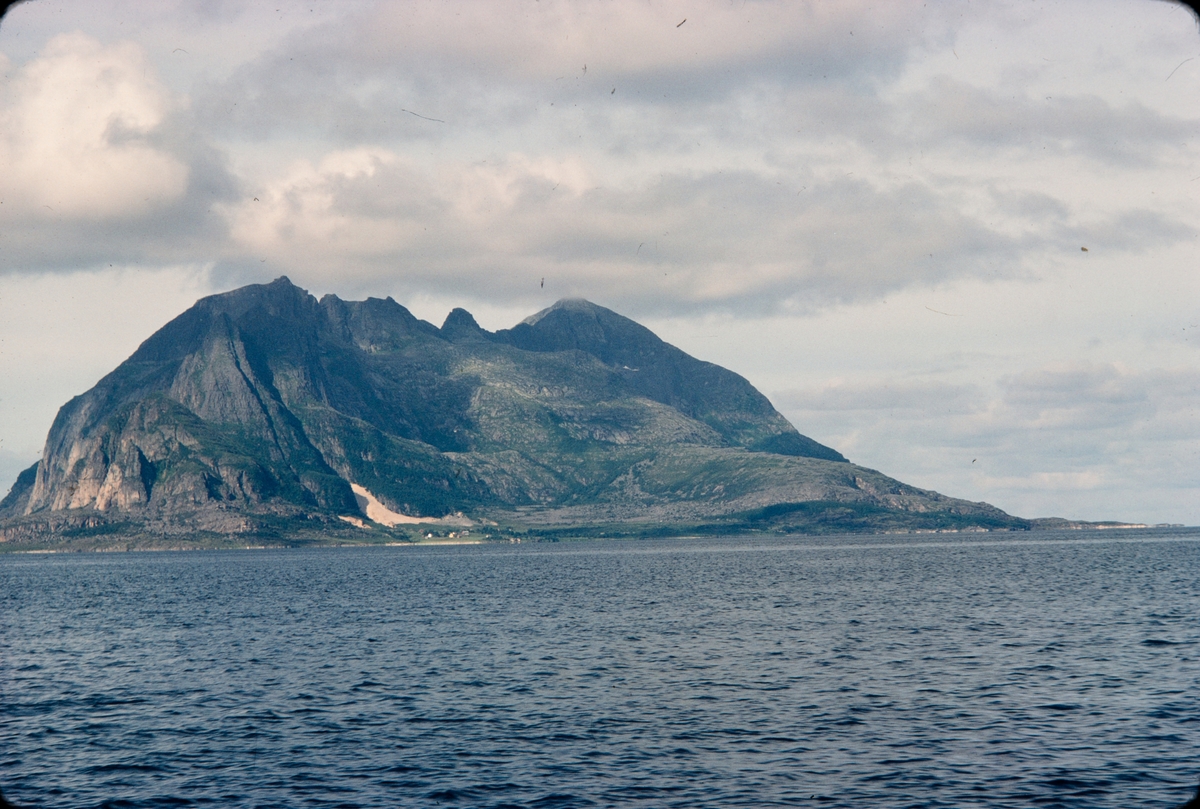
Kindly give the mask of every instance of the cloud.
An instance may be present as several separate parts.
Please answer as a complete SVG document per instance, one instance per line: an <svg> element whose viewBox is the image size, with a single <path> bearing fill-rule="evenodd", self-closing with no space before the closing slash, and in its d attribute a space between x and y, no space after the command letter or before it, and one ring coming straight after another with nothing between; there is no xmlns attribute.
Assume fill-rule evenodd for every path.
<svg viewBox="0 0 1200 809"><path fill-rule="evenodd" d="M857 383L838 380L813 390L794 390L781 392L774 397L777 406L788 410L844 413L848 411L885 411L891 414L899 413L901 418L941 418L949 414L968 415L982 411L981 391L978 386L932 381L900 379L879 383Z"/></svg>
<svg viewBox="0 0 1200 809"><path fill-rule="evenodd" d="M457 124L482 124L481 114L520 107L533 114L527 100L633 104L645 107L682 102L707 102L741 92L746 81L787 84L865 79L902 63L911 44L929 36L911 22L922 6L912 0L883 4L863 2L756 2L737 5L722 1L648 3L631 1L584 4L551 0L537 3L466 0L452 5L411 2L375 3L332 24L298 34L272 56L246 65L227 84L210 88L217 96L242 95L240 110L220 109L252 127L296 119L309 126L367 118L396 122L403 108L418 104Z"/></svg>
<svg viewBox="0 0 1200 809"><path fill-rule="evenodd" d="M1132 99L1119 106L1094 95L1070 92L1054 97L1034 97L993 88L980 88L947 76L937 76L923 90L892 101L896 117L913 142L936 143L939 148L977 156L981 150L1004 150L1014 155L1024 154L1081 155L1101 162L1143 167L1159 163L1175 150L1161 147L1181 145L1190 139L1200 120L1161 114Z"/></svg>
<svg viewBox="0 0 1200 809"><path fill-rule="evenodd" d="M36 58L10 69L0 88L0 226L5 230L0 255L0 272L74 269L111 263L185 261L221 242L221 221L207 213L208 207L229 195L234 185L221 156L188 124L185 103L160 83L140 46L126 41L107 45L79 32L54 36Z"/></svg>
<svg viewBox="0 0 1200 809"><path fill-rule="evenodd" d="M1090 519L1147 519L1194 520L1194 497L1200 493L1200 408L1200 367L1134 369L1117 363L1075 362L1042 367L1000 377L991 384L956 384L930 378L891 379L880 382L834 382L808 389L785 391L771 397L802 432L812 431L855 461L885 469L906 481L971 499L985 499L1022 516L1056 515ZM1130 490L1144 493L1130 498Z"/></svg>
<svg viewBox="0 0 1200 809"><path fill-rule="evenodd" d="M854 61L866 50L879 46L891 32L903 26L919 3L903 2L881 7L874 3L762 2L740 6L714 0L695 2L581 4L552 0L536 10L527 4L475 1L461 3L452 11L419 2L378 4L368 18L370 34L364 53L389 60L407 52L413 61L425 61L432 55L456 61L462 67L538 77L567 66L575 68L580 55L590 55L599 70L613 64L626 74L759 62L777 64L780 56L800 52ZM857 24L859 39L851 41Z"/></svg>
<svg viewBox="0 0 1200 809"><path fill-rule="evenodd" d="M107 47L81 33L59 35L49 42L40 57L24 65L5 85L0 110L0 192L5 202L4 219L38 219L107 220L144 214L164 202L177 199L186 191L189 167L154 143L153 136L168 112L170 100L165 89L152 79L143 78L148 66L138 46L128 42Z"/></svg>
<svg viewBox="0 0 1200 809"><path fill-rule="evenodd" d="M333 267L340 280L351 284L384 279L422 289L444 290L469 284L480 297L519 297L531 279L549 278L562 293L631 304L650 295L683 306L806 307L814 300L853 299L960 274L1004 274L1016 260L1017 243L956 212L920 183L882 190L866 180L715 170L675 173L614 185L584 159L514 155L471 165L448 163L431 171L391 150L370 148L330 153L315 165L303 161L247 199L225 210L239 249L316 286Z"/></svg>
<svg viewBox="0 0 1200 809"><path fill-rule="evenodd" d="M1099 429L1115 431L1109 440L1189 441L1200 440L1200 425L1190 420L1200 413L1200 370L1190 369L1135 371L1114 363L1104 364L1086 363L1027 371L1000 379L1004 405L1010 421L1035 431L1052 429L1061 434L1076 432L1093 432ZM1182 426L1175 417L1186 415Z"/></svg>
<svg viewBox="0 0 1200 809"><path fill-rule="evenodd" d="M222 208L234 241L225 255L257 258L225 268L230 283L280 271L320 289L335 279L345 289L388 288L412 293L466 291L471 297L520 301L531 297L531 281L547 277L558 295L595 298L637 314L649 299L674 310L809 311L827 304L877 298L903 288L932 285L956 278L1000 279L1034 273L1036 256L1086 244L1112 252L1134 253L1189 239L1193 228L1156 211L1132 209L1084 223L1069 204L1045 194L991 191L978 203L963 204L959 181L882 176L869 172L832 173L799 166L745 168L713 166L625 178L609 176L594 156L514 153L471 163L450 160L431 167L390 148L365 147L331 152L315 163L300 160L280 176L266 178L253 196Z"/></svg>
<svg viewBox="0 0 1200 809"><path fill-rule="evenodd" d="M1060 101L1056 111L939 75L918 90L891 91L901 67L952 41L950 17L971 9L931 12L916 4L709 2L696 4L356 4L336 23L295 27L284 45L253 54L221 80L199 75L193 102L160 86L138 47L68 35L20 69L4 107L14 120L41 120L31 99L84 98L99 74L114 88L60 126L65 160L45 158L76 185L31 167L13 198L31 216L8 234L7 268L71 268L115 262L218 262L217 279L230 285L285 273L315 288L439 295L454 290L489 299L527 300L531 279L547 277L561 294L598 298L630 310L804 311L958 278L1004 278L1037 271L1045 251L1120 236L1110 250L1157 246L1191 236L1191 227L1140 200L1092 210L1090 187L1045 187L1044 173L1016 180L1004 144L1021 149L1026 128L1053 136L1065 155L1073 150L1110 160L1096 129L1151 145L1155 161L1165 161L1184 124L1133 104L1119 109L1091 96ZM73 217L43 200L78 188ZM250 13L236 3L201 25ZM240 154L235 177L224 153Z"/></svg>
<svg viewBox="0 0 1200 809"><path fill-rule="evenodd" d="M1153 199L1127 197L1101 185L1105 170L1136 172L1179 162L1190 121L1082 92L1046 102L937 72L917 87L897 84L906 67L953 45L957 25L983 19L967 5L931 11L917 4L712 2L696 4L394 3L358 7L337 24L307 29L199 93L197 120L228 138L284 142L302 158L288 167L248 168L244 201L222 207L235 239L222 254L221 277L232 283L284 272L309 285L441 294L457 289L485 299L528 300L531 279L551 278L558 293L603 299L635 313L648 310L803 311L959 278L1002 278L1044 272L1047 255L1084 244L1132 252L1190 239L1193 229Z"/></svg>

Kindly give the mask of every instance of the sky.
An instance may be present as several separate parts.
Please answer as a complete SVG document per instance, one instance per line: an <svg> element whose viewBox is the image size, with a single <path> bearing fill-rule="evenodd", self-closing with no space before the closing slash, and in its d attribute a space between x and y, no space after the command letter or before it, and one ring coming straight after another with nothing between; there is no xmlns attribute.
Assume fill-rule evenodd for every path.
<svg viewBox="0 0 1200 809"><path fill-rule="evenodd" d="M675 346L748 377L801 432L906 483L996 505L1015 515L1200 525L1200 27L1188 8L1159 0L865 2L805 0L388 1L34 0L12 7L0 27L0 493L38 457L57 409L128 357L145 338L202 296L284 276L316 295L392 297L435 325L460 305L488 329L506 328L563 297L584 297L640 321Z"/></svg>

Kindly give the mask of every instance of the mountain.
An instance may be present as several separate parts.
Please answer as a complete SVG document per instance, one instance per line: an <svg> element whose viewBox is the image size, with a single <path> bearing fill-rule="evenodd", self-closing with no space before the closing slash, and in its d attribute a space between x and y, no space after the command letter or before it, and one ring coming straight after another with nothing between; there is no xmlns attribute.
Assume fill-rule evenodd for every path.
<svg viewBox="0 0 1200 809"><path fill-rule="evenodd" d="M180 542L243 535L346 540L405 537L473 525L498 535L635 534L705 531L794 531L1025 528L1029 525L992 507L920 490L850 463L836 451L801 434L743 377L670 346L634 321L584 300L563 300L510 329L488 333L463 309L454 309L440 328L418 319L391 298L346 302L330 294L319 300L282 278L203 299L145 341L132 356L88 391L62 406L49 433L41 461L22 474L0 506L0 538L23 543L157 537Z"/></svg>

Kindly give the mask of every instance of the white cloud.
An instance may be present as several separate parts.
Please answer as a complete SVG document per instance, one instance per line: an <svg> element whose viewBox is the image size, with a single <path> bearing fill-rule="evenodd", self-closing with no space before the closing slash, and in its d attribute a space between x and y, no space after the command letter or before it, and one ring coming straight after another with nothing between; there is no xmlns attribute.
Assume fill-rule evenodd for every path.
<svg viewBox="0 0 1200 809"><path fill-rule="evenodd" d="M168 92L147 74L149 67L140 48L129 41L106 46L80 32L52 38L39 57L14 70L0 92L0 197L4 199L3 219L73 219L104 220L144 214L185 193L189 168L154 143L153 137L171 105Z"/></svg>
<svg viewBox="0 0 1200 809"><path fill-rule="evenodd" d="M412 188L411 176L397 175L397 156L382 149L363 149L328 154L318 166L300 162L286 176L264 187L255 197L243 201L229 212L233 241L256 255L269 256L278 264L298 267L302 272L327 267L333 261L352 264L382 255L393 255L411 241L413 222L434 212L410 208L407 218L403 209L411 198L403 198L404 192Z"/></svg>

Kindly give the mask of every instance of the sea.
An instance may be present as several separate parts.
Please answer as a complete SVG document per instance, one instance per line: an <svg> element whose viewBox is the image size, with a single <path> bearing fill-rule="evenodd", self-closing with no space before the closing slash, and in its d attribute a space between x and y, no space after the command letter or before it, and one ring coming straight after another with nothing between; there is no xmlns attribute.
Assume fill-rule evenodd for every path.
<svg viewBox="0 0 1200 809"><path fill-rule="evenodd" d="M564 542L531 544L68 554L0 554L0 788L13 803L36 807L612 807L1175 807L1189 799L1200 779L1200 531L1194 528L1111 531Z"/></svg>

